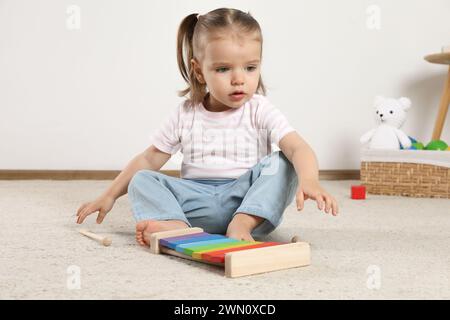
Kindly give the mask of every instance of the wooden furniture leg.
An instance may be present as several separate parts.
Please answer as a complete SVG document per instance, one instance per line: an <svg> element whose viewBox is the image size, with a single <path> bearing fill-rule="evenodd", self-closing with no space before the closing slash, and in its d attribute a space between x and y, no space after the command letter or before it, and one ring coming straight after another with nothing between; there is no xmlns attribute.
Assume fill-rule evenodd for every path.
<svg viewBox="0 0 450 320"><path fill-rule="evenodd" d="M441 136L442 131L446 117L450 100L450 66L447 77L447 79L445 85L443 94L440 103L440 105L433 132L432 139L433 140L439 140Z"/></svg>

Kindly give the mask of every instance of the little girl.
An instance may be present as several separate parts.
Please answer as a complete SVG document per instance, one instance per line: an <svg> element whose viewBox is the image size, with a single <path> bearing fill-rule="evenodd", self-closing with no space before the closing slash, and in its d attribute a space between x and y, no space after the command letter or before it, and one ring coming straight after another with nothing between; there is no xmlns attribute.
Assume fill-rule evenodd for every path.
<svg viewBox="0 0 450 320"><path fill-rule="evenodd" d="M303 209L304 201L309 198L316 201L319 209L334 215L338 213L337 201L320 186L318 178L318 165L313 151L290 125L285 117L266 98L260 71L263 39L259 24L250 14L235 9L219 8L204 15L192 14L185 17L179 26L177 44L179 70L189 86L179 94L190 96L172 111L171 115L153 137L153 144L132 160L100 197L81 206L77 213L77 223L82 223L87 216L98 211L97 223L101 223L114 204L116 199L128 192L133 214L136 220L136 241L142 245L149 244L149 236L155 232L180 228L199 227L210 233L220 233L236 239L253 241L253 237L263 237L272 231L281 223L283 212L296 195L297 210ZM168 176L157 172L180 148L183 155L180 178ZM271 144L277 145L281 151L272 152Z"/></svg>

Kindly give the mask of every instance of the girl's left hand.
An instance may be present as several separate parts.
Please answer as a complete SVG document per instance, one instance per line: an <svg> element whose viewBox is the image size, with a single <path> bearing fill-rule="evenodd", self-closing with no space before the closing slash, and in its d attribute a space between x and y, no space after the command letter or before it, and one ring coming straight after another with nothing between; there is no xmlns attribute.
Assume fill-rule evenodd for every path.
<svg viewBox="0 0 450 320"><path fill-rule="evenodd" d="M318 210L323 210L327 213L331 212L334 217L338 214L338 206L335 198L325 191L320 185L318 180L313 179L311 180L299 180L299 184L296 195L296 202L298 211L302 210L304 206L304 201L308 199L312 199L316 201L318 206Z"/></svg>

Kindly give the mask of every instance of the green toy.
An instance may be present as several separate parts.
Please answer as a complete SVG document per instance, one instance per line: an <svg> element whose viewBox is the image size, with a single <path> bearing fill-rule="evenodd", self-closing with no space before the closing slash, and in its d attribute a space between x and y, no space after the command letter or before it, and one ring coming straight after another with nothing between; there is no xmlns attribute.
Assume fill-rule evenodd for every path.
<svg viewBox="0 0 450 320"><path fill-rule="evenodd" d="M425 150L443 151L447 150L448 148L448 144L441 140L434 140L430 142L425 146Z"/></svg>
<svg viewBox="0 0 450 320"><path fill-rule="evenodd" d="M424 147L422 143L417 141L416 139L410 136L408 136L411 142L411 146L409 148L405 149L401 143L400 145L400 149L403 150L420 150L424 149Z"/></svg>
<svg viewBox="0 0 450 320"><path fill-rule="evenodd" d="M414 142L416 143L412 143L411 149L416 150L423 150L425 148L422 142Z"/></svg>

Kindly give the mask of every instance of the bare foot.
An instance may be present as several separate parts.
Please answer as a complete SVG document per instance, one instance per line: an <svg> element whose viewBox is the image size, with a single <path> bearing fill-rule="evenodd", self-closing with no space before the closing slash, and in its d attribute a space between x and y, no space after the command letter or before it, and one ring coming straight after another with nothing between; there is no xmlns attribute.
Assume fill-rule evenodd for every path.
<svg viewBox="0 0 450 320"><path fill-rule="evenodd" d="M257 226L265 220L263 218L248 214L242 213L236 213L231 221L228 226L226 235L231 238L239 240L250 241L255 241L251 235L252 230Z"/></svg>
<svg viewBox="0 0 450 320"><path fill-rule="evenodd" d="M251 235L251 230L246 226L242 224L234 223L231 222L228 227L226 235L227 237L232 238L238 240L251 241L255 241Z"/></svg>
<svg viewBox="0 0 450 320"><path fill-rule="evenodd" d="M136 240L140 245L145 246L150 246L150 242L149 240L152 233L177 229L190 228L187 224L182 221L178 220L165 220L161 221L155 220L144 220L137 223L136 228Z"/></svg>

